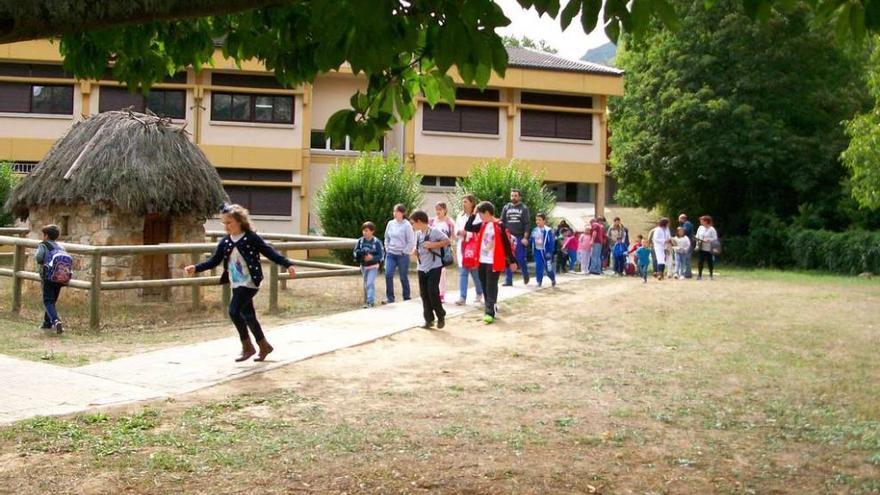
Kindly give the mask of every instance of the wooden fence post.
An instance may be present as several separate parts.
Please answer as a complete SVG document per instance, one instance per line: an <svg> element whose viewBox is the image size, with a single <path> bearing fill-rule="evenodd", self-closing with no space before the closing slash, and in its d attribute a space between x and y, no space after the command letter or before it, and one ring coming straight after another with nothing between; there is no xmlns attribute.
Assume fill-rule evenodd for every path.
<svg viewBox="0 0 880 495"><path fill-rule="evenodd" d="M279 273L279 265L272 263L269 267L269 313L273 314L278 312Z"/></svg>
<svg viewBox="0 0 880 495"><path fill-rule="evenodd" d="M96 251L92 256L92 261L91 265L92 277L90 290L89 311L89 323L90 329L96 331L100 329L100 301L101 281L102 259L100 251Z"/></svg>
<svg viewBox="0 0 880 495"><path fill-rule="evenodd" d="M12 293L12 312L16 314L20 313L22 296L23 279L17 276L17 272L24 270L25 260L25 246L17 245L15 247L13 258L13 270Z"/></svg>
<svg viewBox="0 0 880 495"><path fill-rule="evenodd" d="M195 312L199 309L201 305L200 300L200 286L193 285L191 290L192 300L192 308ZM191 264L195 265L199 263L201 255L195 252L191 254Z"/></svg>

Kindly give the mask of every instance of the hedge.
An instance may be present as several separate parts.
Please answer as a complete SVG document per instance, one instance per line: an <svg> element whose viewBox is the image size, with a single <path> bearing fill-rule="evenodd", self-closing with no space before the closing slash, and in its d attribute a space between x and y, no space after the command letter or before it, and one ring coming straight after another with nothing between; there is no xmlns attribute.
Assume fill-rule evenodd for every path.
<svg viewBox="0 0 880 495"><path fill-rule="evenodd" d="M841 232L806 229L795 227L785 227L775 221L771 220L762 226L756 228L755 222L750 236L724 238L724 261L736 264L785 268L789 267L808 270L819 270L853 275L865 272L880 274L880 232L861 230L849 230Z"/></svg>

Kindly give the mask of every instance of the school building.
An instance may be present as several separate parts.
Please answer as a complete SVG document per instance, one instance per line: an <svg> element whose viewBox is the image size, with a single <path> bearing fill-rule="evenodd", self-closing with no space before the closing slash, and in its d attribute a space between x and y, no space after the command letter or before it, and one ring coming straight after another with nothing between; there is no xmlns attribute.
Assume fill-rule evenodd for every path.
<svg viewBox="0 0 880 495"><path fill-rule="evenodd" d="M312 209L314 195L336 161L358 155L351 142L330 143L322 129L333 112L348 107L350 96L366 86L364 77L345 70L320 75L314 83L292 89L281 87L258 61L243 62L240 68L217 51L214 65L199 73L184 71L154 86L148 96L130 92L111 78L94 81L75 80L62 69L57 45L45 40L0 45L0 161L13 162L16 171L26 175L73 123L97 112L130 108L172 118L182 124L218 170L230 199L251 209L259 229L268 232L306 233L317 224ZM489 159L514 159L544 173L545 180L562 202L581 203L586 211L603 212L606 201L607 127L607 99L623 93L623 74L619 70L587 62L578 62L514 47L509 51L509 66L503 79L493 74L486 91L459 87L454 111L444 104L432 109L420 99L414 119L389 131L381 144L381 153L400 155L402 163L424 176L423 184L429 201L440 199L452 190L458 177L466 176L473 165ZM215 220L209 220L211 229L218 226Z"/></svg>

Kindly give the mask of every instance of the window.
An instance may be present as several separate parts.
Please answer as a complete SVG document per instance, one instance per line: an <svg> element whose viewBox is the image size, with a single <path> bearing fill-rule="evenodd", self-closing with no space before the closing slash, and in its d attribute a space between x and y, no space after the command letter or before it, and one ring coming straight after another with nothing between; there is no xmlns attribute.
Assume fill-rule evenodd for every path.
<svg viewBox="0 0 880 495"><path fill-rule="evenodd" d="M211 120L218 121L247 122L270 123L293 124L294 120L293 110L294 100L293 95L263 95L236 93L226 93L214 92L211 97Z"/></svg>
<svg viewBox="0 0 880 495"><path fill-rule="evenodd" d="M421 182L421 186L432 187L456 187L457 177L442 176L423 176Z"/></svg>
<svg viewBox="0 0 880 495"><path fill-rule="evenodd" d="M293 179L293 172L288 170L270 170L254 169L232 168L217 168L218 173L223 180L237 180L290 183Z"/></svg>
<svg viewBox="0 0 880 495"><path fill-rule="evenodd" d="M569 139L591 141L593 118L592 114L586 114L539 110L523 109L521 113L521 136ZM585 96L573 96L523 92L521 96L521 103L549 106L592 109L592 98Z"/></svg>
<svg viewBox="0 0 880 495"><path fill-rule="evenodd" d="M285 187L237 185L223 185L232 202L242 205L255 215L291 216L293 196L291 187ZM289 183L293 180L293 172L288 170L272 170L229 168L217 168L218 173L223 180L253 181Z"/></svg>
<svg viewBox="0 0 880 495"><path fill-rule="evenodd" d="M52 114L73 115L73 86L62 84L24 83L0 83L0 112ZM0 76L34 77L49 78L71 78L60 66L33 64L0 63Z"/></svg>
<svg viewBox="0 0 880 495"><path fill-rule="evenodd" d="M311 133L310 146L312 150L337 151L361 151L355 148L354 143L347 136L344 142L333 142L328 138L323 130L312 130ZM379 138L378 143L378 150L370 150L373 151L384 151L384 138Z"/></svg>
<svg viewBox="0 0 880 495"><path fill-rule="evenodd" d="M19 174L26 175L30 173L36 168L37 162L11 162L10 165L14 174Z"/></svg>
<svg viewBox="0 0 880 495"><path fill-rule="evenodd" d="M256 215L291 216L292 204L292 188L285 187L249 186L227 185L223 187L233 203L240 204L249 210L251 214Z"/></svg>
<svg viewBox="0 0 880 495"><path fill-rule="evenodd" d="M138 92L132 93L125 87L104 86L100 88L99 99L99 111L104 112L132 107L134 111L141 112L148 110L161 117L168 117L176 119L186 119L186 92L182 90L169 90L153 89L146 97Z"/></svg>
<svg viewBox="0 0 880 495"><path fill-rule="evenodd" d="M499 109L495 107L484 107L461 105L456 105L454 109L449 105L445 104L438 104L432 109L428 106L423 106L423 130L430 131L469 133L498 135L499 131ZM471 88L457 88L456 93L456 100L491 101L495 102L499 101L500 94L498 90L489 90L481 91Z"/></svg>

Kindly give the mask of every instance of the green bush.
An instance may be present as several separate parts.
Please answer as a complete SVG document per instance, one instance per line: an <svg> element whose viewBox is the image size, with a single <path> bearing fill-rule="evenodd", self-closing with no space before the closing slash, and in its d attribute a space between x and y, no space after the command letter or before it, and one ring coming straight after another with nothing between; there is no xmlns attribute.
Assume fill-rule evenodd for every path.
<svg viewBox="0 0 880 495"><path fill-rule="evenodd" d="M853 229L841 232L801 228L796 226L785 227L778 219L765 219L764 226L758 226L759 221L752 222L752 230L749 236L742 236L723 239L724 245L723 261L735 264L754 266L771 266L779 268L787 268L791 267L807 270L818 270L853 275L865 272L880 273L880 232Z"/></svg>
<svg viewBox="0 0 880 495"><path fill-rule="evenodd" d="M543 174L534 172L514 161L506 162L499 160L492 160L474 167L467 176L458 181L454 195L454 201L450 206L456 214L460 211L461 199L465 194L474 194L479 201L489 201L495 206L496 215L500 215L502 207L510 201L510 189L518 189L522 192L523 201L528 207L531 213L533 223L535 214L542 212L549 216L556 204L555 195L544 187Z"/></svg>
<svg viewBox="0 0 880 495"><path fill-rule="evenodd" d="M8 226L12 225L13 219L11 213L4 207L16 183L16 178L13 174L11 164L7 162L0 162L0 226Z"/></svg>
<svg viewBox="0 0 880 495"><path fill-rule="evenodd" d="M366 221L373 221L377 226L376 236L382 240L387 222L391 219L394 205L402 202L409 212L420 206L423 198L420 183L421 177L403 166L394 154L386 158L375 154L364 153L355 159L342 162L330 170L323 186L316 196L316 211L324 235L338 237L357 238L361 236L361 224ZM335 250L333 254L345 264L353 264L351 250Z"/></svg>

